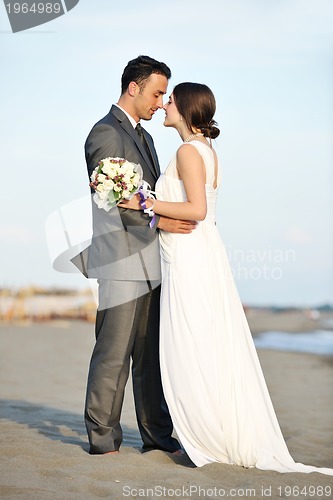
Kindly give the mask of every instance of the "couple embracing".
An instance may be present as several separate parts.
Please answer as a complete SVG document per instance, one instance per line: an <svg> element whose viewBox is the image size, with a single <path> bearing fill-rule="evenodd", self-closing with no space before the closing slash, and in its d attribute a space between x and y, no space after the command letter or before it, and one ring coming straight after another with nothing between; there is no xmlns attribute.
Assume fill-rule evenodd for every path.
<svg viewBox="0 0 333 500"><path fill-rule="evenodd" d="M119 157L141 165L144 179L156 193L156 200L148 198L143 205L139 195L123 201L107 213L93 202L93 236L87 264L87 276L99 280L99 304L95 324L96 343L91 357L86 394L85 419L91 454L118 453L122 442L121 413L125 388L132 359L132 375L137 421L143 444L143 451L157 449L177 454L186 452L196 466L215 462L287 472L318 472L333 474L332 469L320 469L293 462L285 443L270 398L239 297L233 279L226 253L215 224L215 206L220 177L219 163L211 142L220 134L214 119L216 98L206 84L182 83L173 89L167 102L163 103L171 73L167 65L146 56L140 56L127 63L122 76L120 98L107 115L94 125L86 141L85 149L89 178L102 158ZM163 108L165 112L164 126L177 129L182 142L164 174L160 176L160 167L152 138L141 125L140 120L150 120L156 111ZM174 428L181 443L171 435Z"/></svg>

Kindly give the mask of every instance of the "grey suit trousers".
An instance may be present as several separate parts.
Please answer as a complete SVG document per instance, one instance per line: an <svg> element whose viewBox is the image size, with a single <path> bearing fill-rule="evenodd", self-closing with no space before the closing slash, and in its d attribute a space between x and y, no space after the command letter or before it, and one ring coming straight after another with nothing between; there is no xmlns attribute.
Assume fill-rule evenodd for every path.
<svg viewBox="0 0 333 500"><path fill-rule="evenodd" d="M163 393L160 374L159 357L159 311L160 285L143 294L142 285L147 287L147 283L99 280L100 305L106 296L117 297L117 302L111 307L104 309L100 307L96 317L96 342L91 359L88 378L85 411L85 420L90 446L90 454L100 454L119 449L122 441L122 433L120 419L125 387L129 375L130 361L132 357L132 376L137 420L143 443L143 450L160 449L171 452L180 448L179 444L171 435L173 428ZM135 297L127 301L128 296ZM126 298L124 303L121 298Z"/></svg>

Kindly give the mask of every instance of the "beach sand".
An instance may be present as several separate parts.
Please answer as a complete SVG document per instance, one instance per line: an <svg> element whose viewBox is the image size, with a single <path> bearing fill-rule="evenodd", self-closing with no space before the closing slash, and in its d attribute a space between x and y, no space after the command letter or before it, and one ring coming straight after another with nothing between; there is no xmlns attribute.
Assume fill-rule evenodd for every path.
<svg viewBox="0 0 333 500"><path fill-rule="evenodd" d="M304 474L294 473L288 474L217 464L195 468L187 457L178 457L159 451L142 454L139 448L141 443L135 420L131 384L127 389L122 417L124 440L120 453L116 455L90 456L82 414L83 410L88 365L94 341L93 325L88 323L59 321L52 323L0 325L1 367L1 436L0 499L60 499L187 498L220 498L224 497L245 498L333 498L333 478L318 473ZM273 351L259 351L259 356L277 415L290 452L295 460L316 466L333 467L333 357Z"/></svg>

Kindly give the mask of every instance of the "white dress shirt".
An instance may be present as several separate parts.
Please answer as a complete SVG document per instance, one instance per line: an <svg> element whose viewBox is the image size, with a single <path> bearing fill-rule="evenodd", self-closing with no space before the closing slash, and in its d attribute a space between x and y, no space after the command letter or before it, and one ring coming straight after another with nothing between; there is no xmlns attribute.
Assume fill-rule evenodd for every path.
<svg viewBox="0 0 333 500"><path fill-rule="evenodd" d="M130 115L129 114L129 113L120 106L117 104L114 105L116 106L123 111L128 118L134 129L136 128L137 123L134 118Z"/></svg>

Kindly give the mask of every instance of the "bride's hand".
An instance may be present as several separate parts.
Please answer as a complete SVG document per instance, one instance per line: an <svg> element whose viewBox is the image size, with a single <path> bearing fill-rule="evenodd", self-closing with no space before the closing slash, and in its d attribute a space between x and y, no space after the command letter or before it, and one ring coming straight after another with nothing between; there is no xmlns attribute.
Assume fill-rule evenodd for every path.
<svg viewBox="0 0 333 500"><path fill-rule="evenodd" d="M142 210L142 208L140 204L141 199L139 194L135 194L130 200L123 200L119 203L117 205L122 208L130 209L135 210Z"/></svg>

